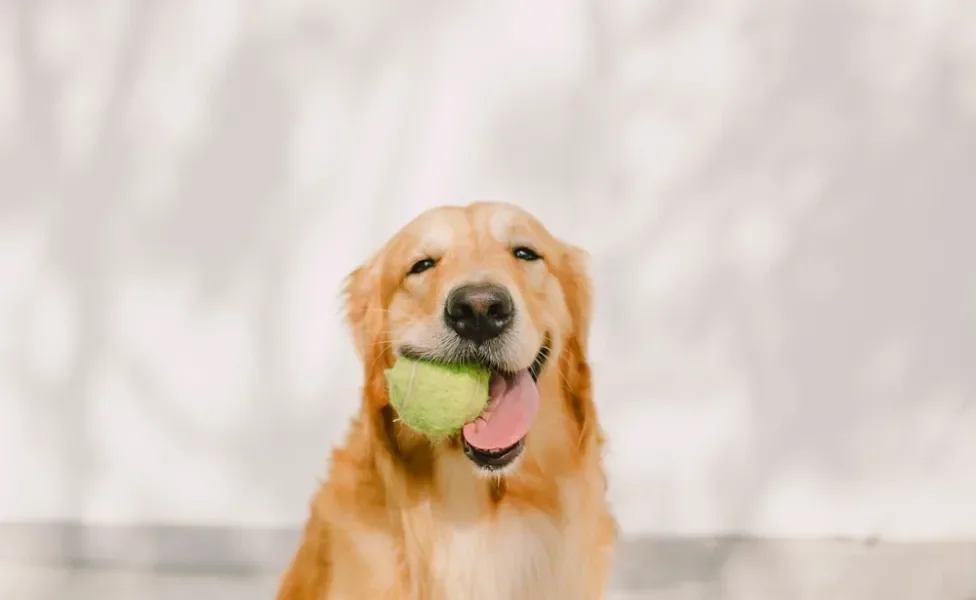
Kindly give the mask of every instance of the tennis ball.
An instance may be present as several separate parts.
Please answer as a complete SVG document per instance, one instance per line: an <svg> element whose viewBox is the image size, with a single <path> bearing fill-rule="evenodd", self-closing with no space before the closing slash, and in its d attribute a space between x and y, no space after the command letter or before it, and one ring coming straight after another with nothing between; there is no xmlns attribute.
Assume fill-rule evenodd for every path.
<svg viewBox="0 0 976 600"><path fill-rule="evenodd" d="M393 366L385 372L388 384L390 403L398 412L399 420L412 429L434 441L440 441L459 431L466 424L476 419L484 410L488 402L490 374L488 370L476 365L446 365L400 357Z"/></svg>

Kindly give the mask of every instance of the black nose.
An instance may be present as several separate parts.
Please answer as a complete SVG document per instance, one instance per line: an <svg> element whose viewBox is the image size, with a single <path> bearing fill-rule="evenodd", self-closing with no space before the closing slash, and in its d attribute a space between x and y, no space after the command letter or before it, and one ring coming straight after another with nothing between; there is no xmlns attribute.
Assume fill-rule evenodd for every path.
<svg viewBox="0 0 976 600"><path fill-rule="evenodd" d="M509 327L512 322L514 314L514 304L511 296L503 287L489 284L462 285L451 291L446 301L444 318L448 325L462 338L479 344L497 337Z"/></svg>

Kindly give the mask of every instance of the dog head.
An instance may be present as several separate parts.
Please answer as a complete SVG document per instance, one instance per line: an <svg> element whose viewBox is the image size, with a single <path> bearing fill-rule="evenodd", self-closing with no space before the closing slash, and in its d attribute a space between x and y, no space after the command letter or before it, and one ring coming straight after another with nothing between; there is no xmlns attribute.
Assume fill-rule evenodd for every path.
<svg viewBox="0 0 976 600"><path fill-rule="evenodd" d="M583 378L587 387L586 345L590 316L590 287L582 251L555 238L530 214L512 205L500 203L477 203L467 206L446 206L426 211L400 230L372 257L348 277L345 286L347 320L364 367L366 401L370 409L380 412L395 452L412 443L411 432L395 429L383 373L399 355L445 363L479 363L492 371L491 400L484 416L466 427L461 435L447 443L458 446L481 471L507 469L519 457L544 403L580 397ZM546 395L545 381L560 392Z"/></svg>

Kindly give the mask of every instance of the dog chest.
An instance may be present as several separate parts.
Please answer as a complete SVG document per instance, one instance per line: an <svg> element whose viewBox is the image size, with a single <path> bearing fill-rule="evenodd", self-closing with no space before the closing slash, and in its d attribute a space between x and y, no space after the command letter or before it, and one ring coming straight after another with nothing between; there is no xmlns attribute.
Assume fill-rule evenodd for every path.
<svg viewBox="0 0 976 600"><path fill-rule="evenodd" d="M539 514L530 514L512 510L498 515L497 519L475 524L446 526L438 538L431 565L435 577L446 598L472 600L568 600L578 594L582 586L581 564L571 558L578 555L572 547L580 541L568 535L572 527L558 527L551 519Z"/></svg>

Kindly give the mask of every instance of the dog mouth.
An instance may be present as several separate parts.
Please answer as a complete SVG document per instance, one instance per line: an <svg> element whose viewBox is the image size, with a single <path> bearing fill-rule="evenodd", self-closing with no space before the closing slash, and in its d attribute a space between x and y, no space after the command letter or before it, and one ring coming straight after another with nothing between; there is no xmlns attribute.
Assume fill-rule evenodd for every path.
<svg viewBox="0 0 976 600"><path fill-rule="evenodd" d="M473 447L462 435L462 445L465 456L480 468L487 471L492 471L503 469L511 464L521 455L525 444L524 437L511 446L505 449L484 451Z"/></svg>
<svg viewBox="0 0 976 600"><path fill-rule="evenodd" d="M539 406L538 379L549 358L551 341L548 333L535 358L529 367L516 371L501 368L487 360L478 361L490 371L489 400L485 409L475 420L464 425L459 436L465 456L481 469L487 471L496 471L510 466L523 452L528 431L535 419ZM399 354L419 359L422 355L411 348L401 348ZM430 356L424 356L423 360L430 360Z"/></svg>
<svg viewBox="0 0 976 600"><path fill-rule="evenodd" d="M538 378L548 359L549 345L547 337L532 364L526 369L514 373L499 371L491 367L490 397L488 405L480 417L463 427L460 437L465 456L483 470L494 471L508 467L522 454L525 446L525 438L537 413L539 404Z"/></svg>

